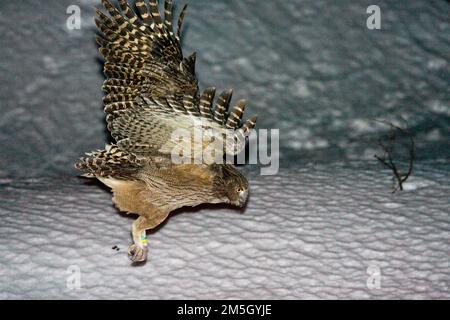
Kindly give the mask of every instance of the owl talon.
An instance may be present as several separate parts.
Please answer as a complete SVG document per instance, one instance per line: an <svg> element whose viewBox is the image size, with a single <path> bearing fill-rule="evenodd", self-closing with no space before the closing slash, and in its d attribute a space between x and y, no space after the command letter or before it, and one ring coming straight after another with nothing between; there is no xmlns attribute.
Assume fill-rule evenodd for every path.
<svg viewBox="0 0 450 320"><path fill-rule="evenodd" d="M134 262L143 262L147 260L148 249L147 246L141 246L134 244L133 244L129 246L128 254L130 259Z"/></svg>

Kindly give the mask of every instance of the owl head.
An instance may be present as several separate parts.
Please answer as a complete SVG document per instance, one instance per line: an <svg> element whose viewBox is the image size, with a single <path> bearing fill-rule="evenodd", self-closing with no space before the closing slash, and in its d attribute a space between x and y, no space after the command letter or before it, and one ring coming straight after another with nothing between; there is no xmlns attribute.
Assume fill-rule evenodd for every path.
<svg viewBox="0 0 450 320"><path fill-rule="evenodd" d="M234 166L229 164L219 164L214 168L216 172L215 181L216 191L218 191L224 199L224 201L237 206L242 207L244 206L247 200L249 187L248 182L244 175Z"/></svg>

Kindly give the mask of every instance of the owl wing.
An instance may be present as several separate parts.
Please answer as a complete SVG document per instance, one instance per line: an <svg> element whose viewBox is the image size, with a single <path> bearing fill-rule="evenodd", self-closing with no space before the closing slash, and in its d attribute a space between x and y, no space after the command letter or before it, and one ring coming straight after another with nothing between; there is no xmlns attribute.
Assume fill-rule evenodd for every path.
<svg viewBox="0 0 450 320"><path fill-rule="evenodd" d="M98 150L90 153L86 153L86 157L80 158L75 164L75 168L84 172L84 177L113 177L118 179L131 180L135 180L135 177L145 164L143 161L131 153L122 150L115 145L107 145L105 150Z"/></svg>
<svg viewBox="0 0 450 320"><path fill-rule="evenodd" d="M125 0L119 0L121 12L107 1L103 0L103 4L110 14L111 18L98 11L97 25L103 34L98 40L101 52L105 58L104 72L106 79L103 87L106 92L104 104L108 128L120 149L137 155L150 156L160 155L169 156L174 150L183 149L186 145L186 139L180 139L180 135L194 137L199 135L200 150L210 147L216 154L219 150L222 154L237 154L245 145L245 138L256 123L255 115L244 123L241 121L245 106L245 100L239 101L232 111L228 112L232 91L222 92L213 108L214 88L208 88L199 96L195 71L195 54L187 58L183 58L180 42L180 31L186 6L182 11L178 20L178 29L175 35L172 25L172 0L165 0L164 20L159 13L157 0L149 0L149 7L141 0L136 1L137 12L133 11ZM189 155L194 158L195 151Z"/></svg>
<svg viewBox="0 0 450 320"><path fill-rule="evenodd" d="M246 104L244 100L240 100L228 115L227 111L232 93L228 91L222 92L213 107L214 88L208 88L202 94L198 102L194 101L195 97L187 94L180 101L173 94L163 98L141 95L135 101L114 103L105 107L108 127L119 148L138 155L171 156L181 151L183 157L192 159L201 157L203 152L207 149L212 157L220 157L222 155L239 153L245 146L246 138L254 127L256 123L256 115L244 122L241 120Z"/></svg>
<svg viewBox="0 0 450 320"><path fill-rule="evenodd" d="M104 72L106 79L102 87L105 92L104 105L121 101L132 101L141 94L146 94L150 96L164 96L168 94L173 94L177 96L188 94L196 96L198 91L197 80L195 76L195 53L187 58L183 58L180 40L181 29L186 9L186 5L182 10L178 20L177 33L174 32L172 24L172 0L165 0L164 19L160 15L157 0L150 0L148 5L142 0L135 1L136 11L132 10L126 0L119 0L120 10L106 0L102 0L103 5L109 13L110 17L98 10L95 22L101 33L96 39L100 46L100 51L104 58Z"/></svg>

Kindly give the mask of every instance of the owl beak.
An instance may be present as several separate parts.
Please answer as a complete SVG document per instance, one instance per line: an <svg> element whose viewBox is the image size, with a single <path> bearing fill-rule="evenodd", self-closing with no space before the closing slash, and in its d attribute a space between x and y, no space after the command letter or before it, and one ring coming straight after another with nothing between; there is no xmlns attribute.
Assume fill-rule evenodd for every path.
<svg viewBox="0 0 450 320"><path fill-rule="evenodd" d="M245 204L247 200L248 195L248 191L246 189L245 191L241 191L239 194L239 198L237 206L238 205L239 207L243 207Z"/></svg>

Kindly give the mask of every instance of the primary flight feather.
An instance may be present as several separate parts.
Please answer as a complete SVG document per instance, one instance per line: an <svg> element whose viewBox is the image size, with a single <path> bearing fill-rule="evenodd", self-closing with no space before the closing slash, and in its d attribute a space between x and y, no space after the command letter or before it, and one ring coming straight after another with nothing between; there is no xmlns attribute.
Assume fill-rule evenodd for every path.
<svg viewBox="0 0 450 320"><path fill-rule="evenodd" d="M195 72L196 53L183 57L180 41L181 30L186 10L186 5L179 14L176 32L173 25L173 8L171 0L164 0L164 18L159 11L159 2L155 0L145 1L139 0L132 6L125 0L120 0L118 9L107 0L102 0L108 15L98 10L95 21L101 33L97 40L104 59L104 72L106 79L103 85L105 94L103 101L108 129L116 142L103 149L89 153L74 165L88 177L95 177L112 189L114 202L119 210L140 215L132 226L133 244L128 248L132 262L146 261L148 249L146 230L154 228L164 221L171 211L184 206L194 206L204 203L229 203L239 206L245 205L248 193L248 183L244 175L231 164L225 164L220 161L204 161L202 150L209 149L210 159L222 159L227 154L237 154L245 145L245 139L256 125L256 116L242 122L246 101L241 99L229 112L232 90L221 92L214 103L215 89L211 87L200 93ZM175 161L174 155L183 156L183 161ZM179 138L180 134L190 137L187 141ZM185 148L192 143L194 148Z"/></svg>

